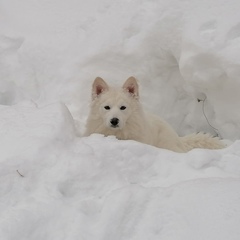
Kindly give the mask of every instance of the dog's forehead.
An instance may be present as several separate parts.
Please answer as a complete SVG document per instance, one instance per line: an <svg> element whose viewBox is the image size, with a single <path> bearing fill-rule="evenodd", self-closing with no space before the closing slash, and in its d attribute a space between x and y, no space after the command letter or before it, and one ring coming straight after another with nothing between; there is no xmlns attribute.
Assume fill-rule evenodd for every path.
<svg viewBox="0 0 240 240"><path fill-rule="evenodd" d="M107 103L113 105L126 104L130 102L129 96L127 96L127 95L124 91L120 90L111 90L102 95L102 102L103 104Z"/></svg>

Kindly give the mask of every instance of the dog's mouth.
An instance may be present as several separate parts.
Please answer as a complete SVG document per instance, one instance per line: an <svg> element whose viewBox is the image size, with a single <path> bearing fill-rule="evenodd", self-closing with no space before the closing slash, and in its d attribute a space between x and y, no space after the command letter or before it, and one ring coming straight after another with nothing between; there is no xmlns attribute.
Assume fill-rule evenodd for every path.
<svg viewBox="0 0 240 240"><path fill-rule="evenodd" d="M111 128L119 128L119 125L111 125Z"/></svg>

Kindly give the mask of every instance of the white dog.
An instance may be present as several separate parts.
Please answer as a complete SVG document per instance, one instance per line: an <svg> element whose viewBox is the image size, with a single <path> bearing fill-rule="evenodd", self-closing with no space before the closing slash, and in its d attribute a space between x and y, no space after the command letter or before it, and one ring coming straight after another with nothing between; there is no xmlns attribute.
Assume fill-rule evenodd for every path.
<svg viewBox="0 0 240 240"><path fill-rule="evenodd" d="M188 135L184 137L179 137L178 135L169 124L155 115L144 112L139 101L139 91L137 82L135 78L131 77L127 79L122 88L118 89L109 87L107 83L101 78L97 77L92 86L92 102L89 116L87 120L85 136L88 136L93 133L98 133L106 136L113 135L122 140L134 140L161 148L168 149L177 152L186 152L194 148L198 148L219 149L224 147L223 143L218 138L214 138L210 135L201 133Z"/></svg>

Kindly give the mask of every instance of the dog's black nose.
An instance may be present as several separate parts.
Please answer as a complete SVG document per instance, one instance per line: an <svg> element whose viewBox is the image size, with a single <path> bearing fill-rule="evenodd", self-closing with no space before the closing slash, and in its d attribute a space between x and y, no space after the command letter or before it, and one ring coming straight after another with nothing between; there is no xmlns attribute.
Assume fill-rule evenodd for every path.
<svg viewBox="0 0 240 240"><path fill-rule="evenodd" d="M113 127L117 127L118 123L119 123L119 119L117 118L113 118L110 120L110 124L111 123Z"/></svg>

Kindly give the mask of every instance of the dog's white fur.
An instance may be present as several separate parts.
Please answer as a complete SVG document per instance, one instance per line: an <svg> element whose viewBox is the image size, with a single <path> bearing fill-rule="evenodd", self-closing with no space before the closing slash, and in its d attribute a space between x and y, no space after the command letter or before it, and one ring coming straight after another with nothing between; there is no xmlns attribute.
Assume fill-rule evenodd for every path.
<svg viewBox="0 0 240 240"><path fill-rule="evenodd" d="M111 88L108 85L102 78L97 77L92 86L92 102L89 116L87 120L85 136L88 136L93 133L98 133L106 136L113 135L122 140L134 140L161 148L168 149L177 152L186 152L194 148L198 148L219 149L224 147L223 143L218 138L214 138L208 134L201 133L188 135L184 137L179 137L178 135L169 124L155 115L144 112L139 101L139 88L136 79L133 77L128 78L121 89Z"/></svg>

